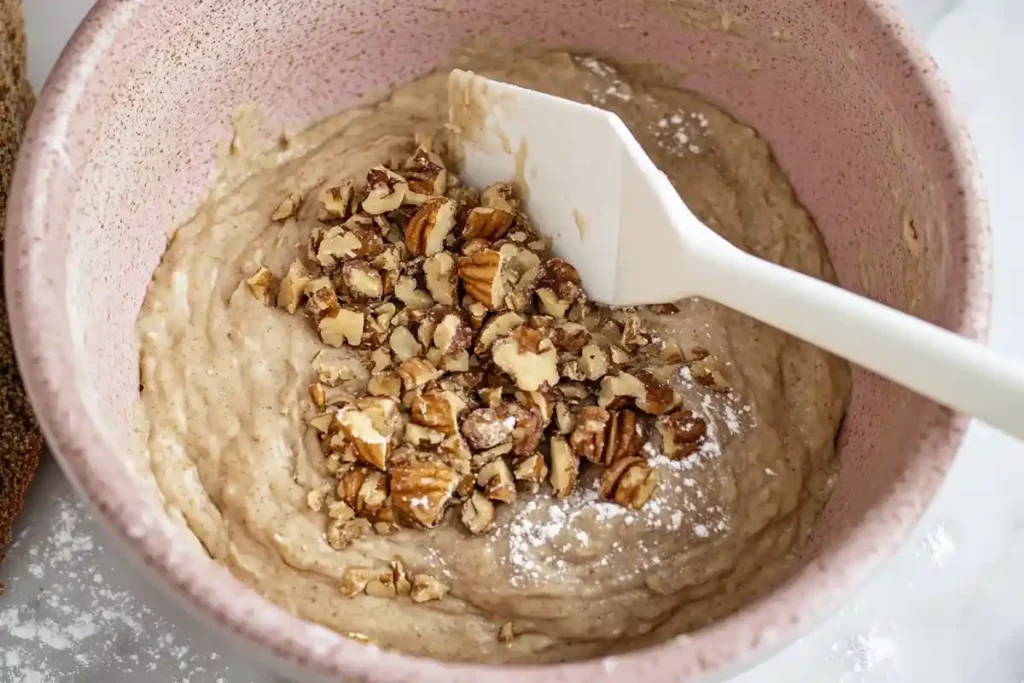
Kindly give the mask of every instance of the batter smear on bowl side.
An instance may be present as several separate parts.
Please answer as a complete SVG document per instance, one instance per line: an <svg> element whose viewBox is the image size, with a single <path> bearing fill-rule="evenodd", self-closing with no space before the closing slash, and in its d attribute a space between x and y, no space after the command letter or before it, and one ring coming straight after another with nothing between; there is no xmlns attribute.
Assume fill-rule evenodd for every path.
<svg viewBox="0 0 1024 683"><path fill-rule="evenodd" d="M851 392L848 366L828 354L720 306L693 298L665 306L610 310L589 304L571 265L550 255L544 233L523 210L523 179L480 189L463 186L447 147L446 69L400 87L380 102L339 113L260 156L239 182L217 185L193 218L179 228L152 280L139 319L143 387L137 414L141 449L172 517L186 525L214 559L268 598L303 617L384 647L451 660L533 663L577 659L630 649L696 628L741 606L781 580L833 487L836 469L834 441ZM458 65L486 76L605 107L619 114L700 219L750 253L825 280L835 278L817 229L758 133L693 93L659 86L642 68L617 68L597 59L558 52L514 52L462 58Z"/></svg>

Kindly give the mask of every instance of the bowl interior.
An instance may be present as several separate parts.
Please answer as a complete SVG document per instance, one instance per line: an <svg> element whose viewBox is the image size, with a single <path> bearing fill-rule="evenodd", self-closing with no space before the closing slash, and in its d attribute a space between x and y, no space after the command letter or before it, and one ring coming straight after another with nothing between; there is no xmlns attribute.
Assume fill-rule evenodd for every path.
<svg viewBox="0 0 1024 683"><path fill-rule="evenodd" d="M8 283L25 374L48 435L67 468L122 534L149 535L141 553L165 575L179 571L171 556L189 542L161 522L163 514L143 470L126 459L139 380L135 320L146 287L171 233L201 198L221 151L231 138L230 114L243 104L257 103L269 128L295 129L435 67L462 45L532 42L665 66L665 78L708 97L756 128L767 140L823 233L842 285L965 334L979 335L986 313L978 278L983 269L984 227L974 212L975 190L962 165L968 154L942 107L937 107L927 60L905 48L901 26L867 0L715 3L557 0L524 2L421 0L388 7L376 2L234 1L215 3L100 2L62 59L31 129L12 212ZM766 639L767 629L804 622L827 600L890 549L935 491L963 428L947 411L866 373L857 372L852 406L840 437L840 481L800 566L785 584L747 610L695 635L676 655L676 675L717 666ZM334 641L307 656L324 667L334 652ZM252 622L270 618L275 608L254 600ZM183 569L171 583L189 584L198 570Z"/></svg>

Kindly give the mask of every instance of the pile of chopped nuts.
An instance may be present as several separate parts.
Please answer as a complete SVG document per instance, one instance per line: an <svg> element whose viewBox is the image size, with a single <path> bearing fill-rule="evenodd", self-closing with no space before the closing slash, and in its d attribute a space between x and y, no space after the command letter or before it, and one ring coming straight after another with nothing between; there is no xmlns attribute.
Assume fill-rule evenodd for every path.
<svg viewBox="0 0 1024 683"><path fill-rule="evenodd" d="M383 598L408 597L413 601L419 603L442 599L448 592L450 587L428 574L416 574L408 575L400 560L391 561L389 568L380 570L362 567L349 567L345 569L341 583L341 590L348 598L363 594Z"/></svg>
<svg viewBox="0 0 1024 683"><path fill-rule="evenodd" d="M274 221L292 220L304 208L315 220L306 257L294 261L280 280L264 266L246 281L255 297L292 315L304 311L326 346L348 349L358 367L315 359L316 381L308 389L315 411L307 423L318 432L328 474L336 480L309 493L309 507L328 513L327 541L339 550L371 530L386 536L402 528L434 528L454 506L466 530L482 535L494 527L496 507L547 488L560 499L572 494L582 467L601 467L600 492L607 499L637 510L649 500L659 482L641 447L654 438L668 457L683 458L698 449L707 432L704 420L683 408L668 379L684 363L705 387L729 390L715 358L699 347L685 353L645 328L640 310L603 308L588 302L574 266L550 254L549 244L534 230L510 184L494 184L480 191L465 186L430 147L421 147L401 165L373 167L364 179L326 188L314 200L290 193L271 216ZM678 310L652 306L653 315Z"/></svg>

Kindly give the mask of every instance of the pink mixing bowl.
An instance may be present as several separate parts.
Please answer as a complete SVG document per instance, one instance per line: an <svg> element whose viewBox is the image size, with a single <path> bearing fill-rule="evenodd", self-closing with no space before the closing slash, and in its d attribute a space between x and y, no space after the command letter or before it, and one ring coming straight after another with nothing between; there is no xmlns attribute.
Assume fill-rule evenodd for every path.
<svg viewBox="0 0 1024 683"><path fill-rule="evenodd" d="M206 619L296 672L349 681L509 681L676 681L732 673L815 624L897 547L943 480L968 420L861 371L856 375L853 402L840 437L841 475L814 538L786 581L743 610L689 635L613 659L520 669L442 663L377 650L296 618L239 583L167 520L152 487L125 458L139 379L134 321L171 229L197 204L214 166L214 150L230 138L228 115L243 103L257 102L272 125L294 129L350 105L362 94L416 77L474 38L565 46L622 60L665 64L683 86L699 91L757 128L769 141L828 242L842 285L971 337L985 337L989 307L989 238L985 206L970 145L933 63L892 9L877 0L559 0L535 1L429 0L383 3L367 0L224 0L220 2L101 0L77 32L43 91L22 152L8 210L6 288L21 369L50 445L67 474L152 577Z"/></svg>

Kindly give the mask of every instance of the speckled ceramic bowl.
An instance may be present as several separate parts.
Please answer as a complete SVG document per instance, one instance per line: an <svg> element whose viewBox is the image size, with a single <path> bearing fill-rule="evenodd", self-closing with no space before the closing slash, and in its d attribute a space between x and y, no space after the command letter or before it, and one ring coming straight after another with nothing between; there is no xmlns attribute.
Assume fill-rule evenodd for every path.
<svg viewBox="0 0 1024 683"><path fill-rule="evenodd" d="M228 115L241 103L259 102L272 124L294 128L348 106L362 93L414 78L446 58L451 50L486 31L498 42L532 41L606 54L621 60L662 63L679 74L678 83L703 93L761 130L822 230L844 285L973 338L985 337L989 307L989 232L973 154L934 64L891 8L876 0L680 0L414 1L224 0L220 2L100 0L72 40L42 94L21 155L8 214L6 288L21 369L50 444L66 472L150 575L202 617L295 671L345 681L515 681L675 681L732 673L816 623L897 546L943 480L968 420L863 372L857 374L853 402L840 439L841 477L814 539L789 579L752 605L698 632L615 659L527 669L500 669L422 660L365 646L299 620L238 583L168 522L152 492L140 484L124 459L139 382L134 324L145 289L172 227L195 205L214 167L213 150L230 136Z"/></svg>

